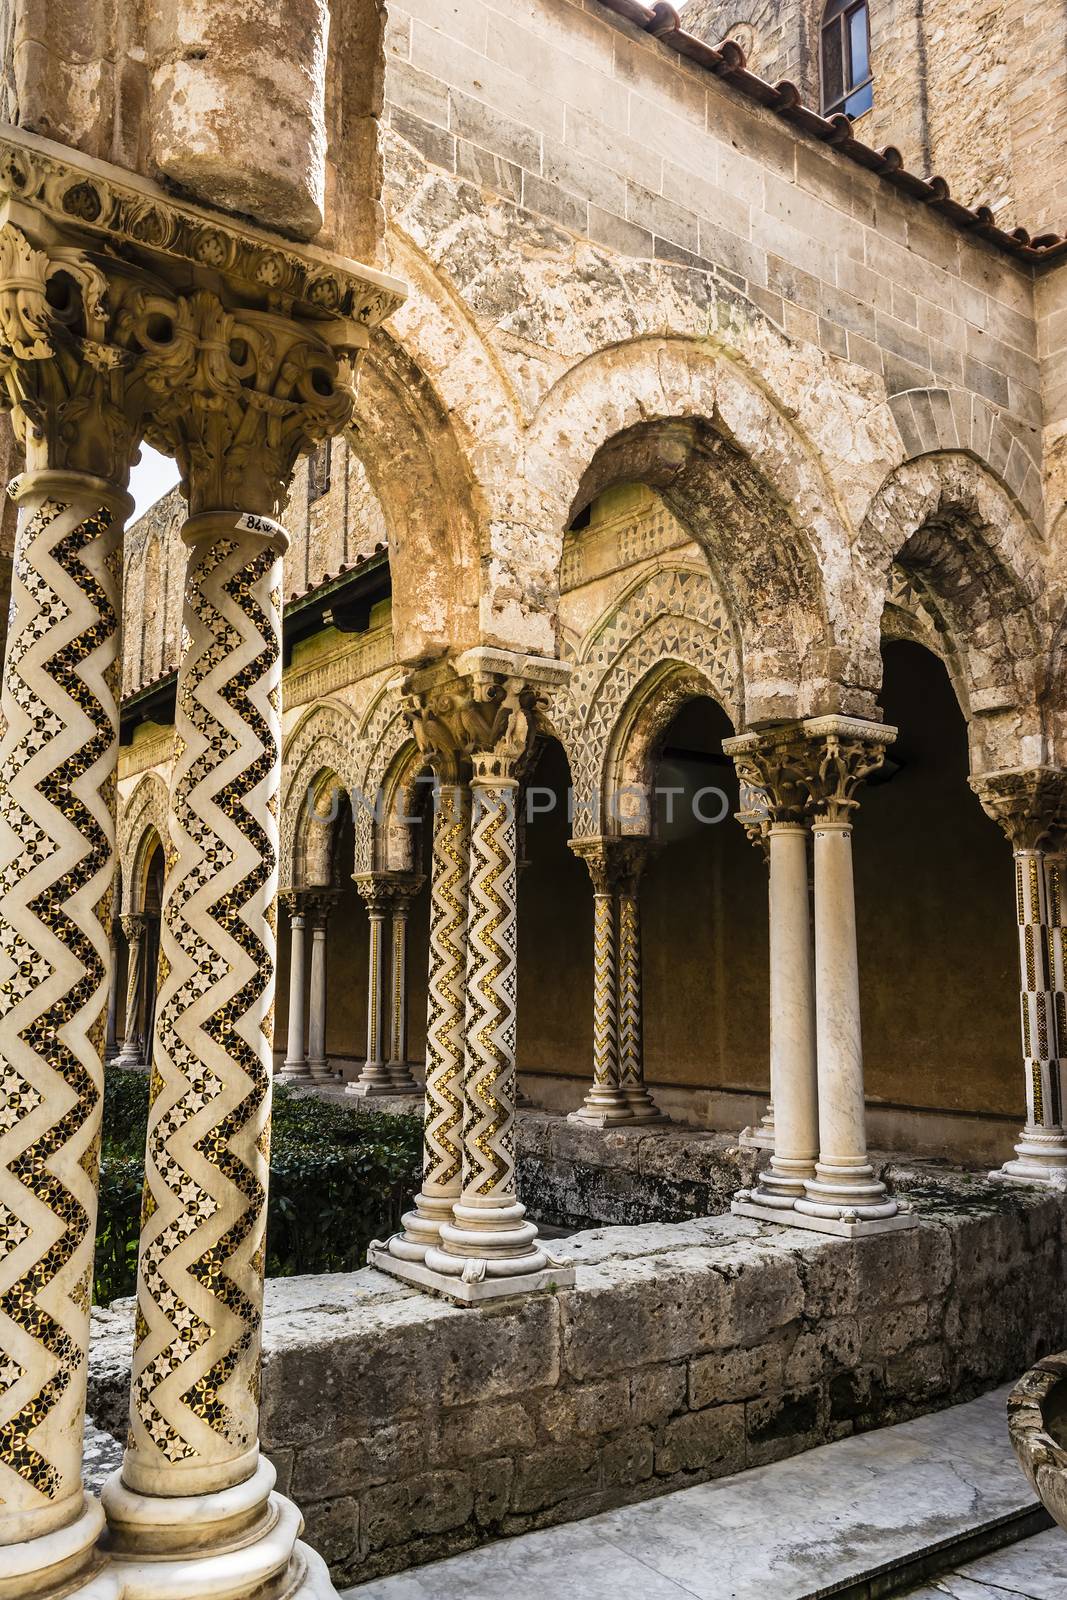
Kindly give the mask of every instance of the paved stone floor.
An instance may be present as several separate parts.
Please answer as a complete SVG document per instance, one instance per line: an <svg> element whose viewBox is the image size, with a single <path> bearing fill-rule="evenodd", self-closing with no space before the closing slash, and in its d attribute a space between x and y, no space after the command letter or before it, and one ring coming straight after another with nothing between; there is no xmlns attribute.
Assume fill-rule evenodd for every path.
<svg viewBox="0 0 1067 1600"><path fill-rule="evenodd" d="M346 1591L347 1600L497 1600L511 1593L525 1600L557 1600L560 1593L584 1600L766 1600L769 1582L777 1600L805 1600L857 1586L938 1550L950 1566L952 1545L1029 1512L1035 1502L1007 1442L1004 1389L976 1401L908 1423L832 1443L785 1461L573 1523L510 1539ZM915 1600L1019 1600L1064 1600L1067 1595L1067 1535L1055 1530L974 1562L960 1561L958 1572L914 1589Z"/></svg>
<svg viewBox="0 0 1067 1600"><path fill-rule="evenodd" d="M909 1593L908 1600L1062 1600L1067 1594L1067 1532L1054 1528L960 1567Z"/></svg>

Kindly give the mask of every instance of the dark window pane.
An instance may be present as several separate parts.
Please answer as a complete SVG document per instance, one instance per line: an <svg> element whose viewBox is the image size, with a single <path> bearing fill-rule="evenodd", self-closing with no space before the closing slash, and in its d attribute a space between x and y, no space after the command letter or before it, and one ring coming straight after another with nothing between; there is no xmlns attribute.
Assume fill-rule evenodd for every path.
<svg viewBox="0 0 1067 1600"><path fill-rule="evenodd" d="M869 76L867 10L865 5L861 5L851 12L847 19L849 31L850 63L849 86L861 83Z"/></svg>
<svg viewBox="0 0 1067 1600"><path fill-rule="evenodd" d="M844 77L843 42L840 24L836 19L824 29L822 36L822 48L823 66L822 77L824 110L834 108L844 93Z"/></svg>
<svg viewBox="0 0 1067 1600"><path fill-rule="evenodd" d="M847 9L850 0L829 0L825 8L823 14L823 22L824 24L840 14Z"/></svg>
<svg viewBox="0 0 1067 1600"><path fill-rule="evenodd" d="M872 85L869 81L866 85L848 97L843 108L847 115L853 118L858 117L871 108L873 101L873 92Z"/></svg>

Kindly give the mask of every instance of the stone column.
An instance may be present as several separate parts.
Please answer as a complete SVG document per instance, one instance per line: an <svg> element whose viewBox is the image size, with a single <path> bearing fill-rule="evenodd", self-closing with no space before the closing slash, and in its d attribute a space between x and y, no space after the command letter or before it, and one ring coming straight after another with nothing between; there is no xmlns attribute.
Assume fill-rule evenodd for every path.
<svg viewBox="0 0 1067 1600"><path fill-rule="evenodd" d="M470 752L472 783L466 977L466 1051L461 1194L421 1261L394 1254L386 1245L371 1248L373 1264L466 1303L574 1281L572 1266L554 1262L537 1241L537 1226L526 1219L515 1189L514 1126L516 987L516 798L519 770L529 746L538 699L537 684L558 682L562 674L558 664L511 656L502 651L477 649L412 680L415 688L426 685L425 717L412 723L424 748L438 739L460 759Z"/></svg>
<svg viewBox="0 0 1067 1600"><path fill-rule="evenodd" d="M734 1209L744 1214L791 1212L796 1200L804 1197L806 1180L814 1179L819 1140L815 1008L808 865L808 827L804 817L809 792L803 778L812 754L801 730L791 726L723 741L725 751L733 757L742 787L743 808L737 817L768 862L768 894L771 1104L773 1109L773 1156L751 1197L739 1197Z"/></svg>
<svg viewBox="0 0 1067 1600"><path fill-rule="evenodd" d="M1060 768L1007 769L970 778L970 782L987 814L1001 826L1013 848L1021 982L1020 1011L1027 1120L1013 1158L990 1176L1008 1181L1067 1187L1067 1131L1064 1127L1061 1056L1067 1046L1063 1018L1063 941L1060 875L1067 785Z"/></svg>
<svg viewBox="0 0 1067 1600"><path fill-rule="evenodd" d="M811 769L802 775L812 816L815 896L815 968L819 1154L814 1178L807 1178L790 1220L852 1235L915 1224L875 1176L867 1155L854 886L852 864L852 816L858 804L855 793L863 779L878 768L897 730L878 724L834 716L807 720L802 726L811 747Z"/></svg>
<svg viewBox="0 0 1067 1600"><path fill-rule="evenodd" d="M127 913L120 919L127 944L127 986L125 1012L124 1037L121 1050L115 1064L124 1067L145 1064L145 1024L146 950L148 923L147 913Z"/></svg>
<svg viewBox="0 0 1067 1600"><path fill-rule="evenodd" d="M571 1115L571 1120L582 1121L600 1127L632 1122L633 1118L629 1102L620 1085L616 909L618 858L611 853L611 841L605 838L572 839L569 848L586 863L593 886L593 1083L582 1106Z"/></svg>
<svg viewBox="0 0 1067 1600"><path fill-rule="evenodd" d="M310 1081L310 1074L305 1046L305 935L307 915L303 896L297 892L290 892L280 897L289 913L291 930L287 1043L286 1055L281 1072L277 1075L281 1080L291 1082Z"/></svg>
<svg viewBox="0 0 1067 1600"><path fill-rule="evenodd" d="M118 1035L118 949L114 921L113 921L109 941L109 982L105 1049L105 1059L111 1062L118 1053L120 1043Z"/></svg>
<svg viewBox="0 0 1067 1600"><path fill-rule="evenodd" d="M470 788L459 781L460 763L438 754L436 763L449 780L438 783L434 798L427 1005L426 1064L422 1185L411 1212L404 1215L402 1232L389 1240L386 1248L393 1259L421 1263L429 1247L438 1241L441 1224L451 1219L453 1206L461 1193L466 954L470 836ZM419 707L408 713L414 718L420 715Z"/></svg>
<svg viewBox="0 0 1067 1600"><path fill-rule="evenodd" d="M369 918L366 1062L360 1075L346 1086L346 1093L361 1097L389 1094L393 1092L393 1078L386 1064L385 927L389 906L386 874L367 873L356 876L354 880L367 908Z"/></svg>
<svg viewBox="0 0 1067 1600"><path fill-rule="evenodd" d="M387 1067L394 1094L417 1094L421 1092L412 1074L408 1059L407 1006L407 947L408 917L411 903L425 881L420 874L392 874L390 883L391 899L391 954L389 987L390 1005L389 1011L390 1041Z"/></svg>
<svg viewBox="0 0 1067 1600"><path fill-rule="evenodd" d="M326 1045L328 1002L327 979L327 933L330 914L334 907L335 896L327 892L311 892L306 897L307 916L311 927L307 1067L310 1080L317 1082L328 1082L336 1076L330 1071Z"/></svg>
<svg viewBox="0 0 1067 1600"><path fill-rule="evenodd" d="M8 489L18 508L7 642L0 705L0 1594L41 1597L76 1585L103 1524L99 1504L82 1490L81 1463L93 1259L114 878L122 532L132 504L125 488L140 426L107 309L108 282L58 227L38 230L39 215L12 199L11 178L0 176L0 403L10 410L27 469Z"/></svg>
<svg viewBox="0 0 1067 1600"><path fill-rule="evenodd" d="M612 842L620 863L617 881L618 981L618 1042L619 1082L633 1121L644 1125L667 1124L668 1120L653 1101L644 1079L642 970L639 889L649 850L648 841L631 837Z"/></svg>
<svg viewBox="0 0 1067 1600"><path fill-rule="evenodd" d="M135 1594L268 1600L333 1594L324 1565L298 1541L302 1521L296 1507L274 1492L275 1473L258 1447L258 1397L270 1117L280 775L282 556L289 539L273 514L286 500L297 455L347 425L352 413L352 355L386 306L334 321L322 314L331 303L352 306L353 283L332 258L307 261L275 242L261 260L255 235L232 244L244 276L227 284L225 306L207 285L194 291L165 325L149 299L140 310L135 335L148 347L173 328L180 338L180 388L153 413L153 430L177 455L191 512L182 534L189 551L167 836L172 852L163 905L163 956L154 1050L158 1086L149 1115L129 1439L122 1469L103 1490L112 1560ZM286 289L269 295L270 311L242 299L242 283L278 283Z"/></svg>

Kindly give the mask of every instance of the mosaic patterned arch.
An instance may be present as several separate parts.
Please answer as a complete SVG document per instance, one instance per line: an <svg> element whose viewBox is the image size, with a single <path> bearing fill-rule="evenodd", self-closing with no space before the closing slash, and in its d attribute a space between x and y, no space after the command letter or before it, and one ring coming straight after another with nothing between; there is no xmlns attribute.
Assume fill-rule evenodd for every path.
<svg viewBox="0 0 1067 1600"><path fill-rule="evenodd" d="M695 568L677 566L642 575L605 614L584 640L568 686L550 704L548 719L569 756L574 788L574 837L594 836L599 830L608 755L620 718L635 689L658 666L669 661L694 669L737 726L743 725L743 696L740 653L735 630L723 602L707 573Z"/></svg>
<svg viewBox="0 0 1067 1600"><path fill-rule="evenodd" d="M405 745L412 741L410 726L401 708L398 686L390 683L369 709L361 731L362 750L366 753L358 787L359 799L355 805L355 869L358 874L375 870L378 839L386 831L377 827L375 811L384 811L381 797L386 794L388 777Z"/></svg>
<svg viewBox="0 0 1067 1600"><path fill-rule="evenodd" d="M166 785L159 773L148 771L140 779L123 810L119 833L119 866L122 888L122 914L131 914L143 910L147 846L157 835L166 857L169 853L167 828L168 794Z"/></svg>
<svg viewBox="0 0 1067 1600"><path fill-rule="evenodd" d="M338 702L324 701L312 706L291 733L283 758L283 782L280 827L280 888L291 889L295 881L295 855L301 815L309 792L324 771L333 772L351 798L358 788L360 759L360 733L357 718L350 708Z"/></svg>

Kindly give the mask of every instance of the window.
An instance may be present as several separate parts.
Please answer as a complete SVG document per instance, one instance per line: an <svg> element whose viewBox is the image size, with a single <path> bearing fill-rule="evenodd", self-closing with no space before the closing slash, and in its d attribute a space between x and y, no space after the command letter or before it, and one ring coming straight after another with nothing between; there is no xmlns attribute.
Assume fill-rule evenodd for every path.
<svg viewBox="0 0 1067 1600"><path fill-rule="evenodd" d="M317 499L326 493L330 487L331 439L326 439L319 443L309 458L308 471L308 494L309 502Z"/></svg>
<svg viewBox="0 0 1067 1600"><path fill-rule="evenodd" d="M871 108L873 100L869 37L869 15L866 0L829 0L824 12L821 36L822 85L822 106L825 117L843 112L851 118L856 118Z"/></svg>

